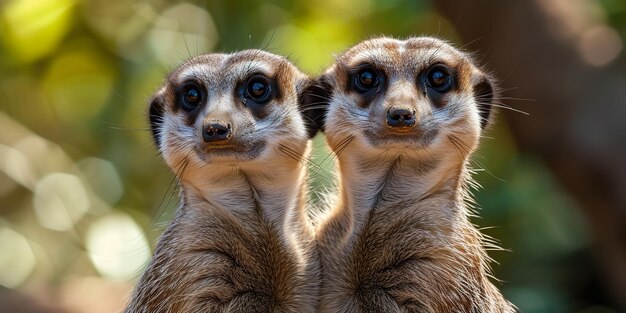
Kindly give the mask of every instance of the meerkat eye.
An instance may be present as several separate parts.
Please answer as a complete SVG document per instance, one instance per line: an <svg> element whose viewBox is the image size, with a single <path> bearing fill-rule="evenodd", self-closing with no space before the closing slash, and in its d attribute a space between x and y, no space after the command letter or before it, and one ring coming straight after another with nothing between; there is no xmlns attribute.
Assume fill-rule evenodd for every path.
<svg viewBox="0 0 626 313"><path fill-rule="evenodd" d="M244 91L244 97L252 100L257 103L261 104L265 103L270 100L272 93L272 88L270 82L268 78L262 75L254 75L247 80Z"/></svg>
<svg viewBox="0 0 626 313"><path fill-rule="evenodd" d="M195 84L191 84L184 88L181 97L181 106L184 110L188 111L192 111L196 109L200 105L202 101L202 93L199 87Z"/></svg>
<svg viewBox="0 0 626 313"><path fill-rule="evenodd" d="M379 84L379 78L376 70L370 67L365 68L360 70L354 77L354 85L357 91L364 93L372 89L377 87Z"/></svg>
<svg viewBox="0 0 626 313"><path fill-rule="evenodd" d="M427 76L427 83L429 87L440 93L444 93L448 91L452 88L453 79L448 70L442 66L438 65L433 67L428 71Z"/></svg>

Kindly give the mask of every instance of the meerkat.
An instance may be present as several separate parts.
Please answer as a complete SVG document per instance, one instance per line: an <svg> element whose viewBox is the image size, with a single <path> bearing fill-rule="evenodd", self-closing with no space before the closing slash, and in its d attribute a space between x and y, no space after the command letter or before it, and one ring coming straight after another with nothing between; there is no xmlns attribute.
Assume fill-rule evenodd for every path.
<svg viewBox="0 0 626 313"><path fill-rule="evenodd" d="M514 308L491 282L483 235L470 222L471 202L468 186L472 183L468 159L476 149L483 130L490 120L495 93L494 82L491 76L477 66L467 54L438 39L422 36L402 41L388 38L371 39L354 46L338 57L335 63L317 79L316 102L327 101L324 129L327 143L337 158L338 194L325 219L320 222L317 237L322 273L320 312L515 312Z"/></svg>
<svg viewBox="0 0 626 313"><path fill-rule="evenodd" d="M305 160L310 150L309 137L315 134L315 129L307 129L299 105L310 80L285 58L258 50L248 50L231 54L205 54L189 60L170 73L148 107L152 133L161 155L178 180L181 202L173 219L159 240L153 257L133 292L125 313L190 312L317 312L319 283L317 255L314 251L314 236L305 211L306 194L305 173Z"/></svg>

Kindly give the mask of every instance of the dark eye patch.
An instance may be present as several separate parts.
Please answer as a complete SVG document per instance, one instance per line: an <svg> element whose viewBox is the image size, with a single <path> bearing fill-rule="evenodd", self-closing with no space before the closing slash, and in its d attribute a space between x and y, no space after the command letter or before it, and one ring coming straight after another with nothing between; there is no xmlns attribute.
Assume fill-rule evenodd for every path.
<svg viewBox="0 0 626 313"><path fill-rule="evenodd" d="M267 76L261 74L257 74L248 78L244 84L243 89L244 104L247 104L248 101L252 101L259 105L263 105L268 103L272 99L273 95L273 90L276 86L272 82Z"/></svg>
<svg viewBox="0 0 626 313"><path fill-rule="evenodd" d="M182 109L188 112L190 112L198 108L202 102L202 93L200 87L194 84L187 86L181 94L180 103Z"/></svg>
<svg viewBox="0 0 626 313"><path fill-rule="evenodd" d="M380 82L380 79L376 70L369 68L364 68L360 70L354 76L354 89L361 93L365 93L375 88L377 88Z"/></svg>
<svg viewBox="0 0 626 313"><path fill-rule="evenodd" d="M457 74L456 70L443 64L434 64L419 74L417 80L417 86L418 90L422 90L431 100L434 105L439 108L444 107L446 103L445 99L445 95L457 88Z"/></svg>
<svg viewBox="0 0 626 313"><path fill-rule="evenodd" d="M189 80L184 82L175 88L176 102L175 108L181 110L187 115L187 124L189 125L193 124L199 113L201 108L208 102L206 88L199 81L193 80Z"/></svg>
<svg viewBox="0 0 626 313"><path fill-rule="evenodd" d="M351 92L355 92L361 96L363 100L358 104L363 107L367 106L385 88L386 77L384 72L380 69L370 64L366 63L355 67L355 68L348 70L347 74L348 80L347 91Z"/></svg>
<svg viewBox="0 0 626 313"><path fill-rule="evenodd" d="M427 74L427 83L429 87L435 90L440 93L446 93L451 89L453 81L453 77L452 77L447 69L441 66L438 66L431 68Z"/></svg>
<svg viewBox="0 0 626 313"><path fill-rule="evenodd" d="M280 100L281 94L276 79L261 73L256 73L251 75L238 84L236 91L237 96L241 99L242 104L252 112L257 118L264 118L267 114L267 106L274 100Z"/></svg>

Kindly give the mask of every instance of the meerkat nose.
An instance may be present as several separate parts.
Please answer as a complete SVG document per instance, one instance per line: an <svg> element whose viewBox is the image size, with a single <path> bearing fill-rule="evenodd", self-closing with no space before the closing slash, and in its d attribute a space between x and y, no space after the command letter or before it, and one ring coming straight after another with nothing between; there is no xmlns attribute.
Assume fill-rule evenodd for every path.
<svg viewBox="0 0 626 313"><path fill-rule="evenodd" d="M202 134L203 140L207 143L211 143L216 144L227 143L231 139L232 135L232 129L231 124L219 121L212 121L204 125Z"/></svg>
<svg viewBox="0 0 626 313"><path fill-rule="evenodd" d="M415 125L415 110L401 107L394 106L387 110L386 120L387 126L394 128L406 128L411 127Z"/></svg>

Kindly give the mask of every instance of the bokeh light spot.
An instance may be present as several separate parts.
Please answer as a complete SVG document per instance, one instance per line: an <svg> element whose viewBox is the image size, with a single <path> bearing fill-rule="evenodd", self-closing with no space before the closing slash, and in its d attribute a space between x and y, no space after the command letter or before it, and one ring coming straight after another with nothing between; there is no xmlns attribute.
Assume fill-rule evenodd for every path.
<svg viewBox="0 0 626 313"><path fill-rule="evenodd" d="M617 31L611 27L606 25L598 25L587 30L583 33L578 42L578 48L584 60L591 65L596 66L603 66L614 60L622 50L623 46L623 43Z"/></svg>
<svg viewBox="0 0 626 313"><path fill-rule="evenodd" d="M354 34L350 26L340 22L331 20L317 20L313 22L304 24L300 27L290 24L283 25L269 32L274 34L275 40L270 44L276 48L276 53L293 56L294 62L305 71L314 72L318 72L333 61L333 56L337 53L344 50L350 43L356 41Z"/></svg>
<svg viewBox="0 0 626 313"><path fill-rule="evenodd" d="M122 213L116 213L101 218L92 224L87 233L86 239L89 256L97 270L100 274L110 279L117 280L127 280L132 278L137 275L150 258L150 251L147 240L140 228L132 218Z"/></svg>
<svg viewBox="0 0 626 313"><path fill-rule="evenodd" d="M11 147L0 144L0 169L15 181L28 188L32 188L37 179L32 165L28 158L21 152Z"/></svg>
<svg viewBox="0 0 626 313"><path fill-rule="evenodd" d="M10 288L14 288L20 285L28 277L35 267L36 263L35 257L26 238L20 234L9 228L0 226L0 285Z"/></svg>
<svg viewBox="0 0 626 313"><path fill-rule="evenodd" d="M82 2L81 8L88 17L85 21L95 32L106 39L103 43L107 45L113 51L124 57L128 57L130 50L134 49L139 38L151 24L154 9L150 1L122 0L91 0Z"/></svg>
<svg viewBox="0 0 626 313"><path fill-rule="evenodd" d="M77 163L82 173L89 183L95 193L103 200L110 205L115 204L123 196L123 188L121 179L114 165L109 161L97 158L90 157L82 160Z"/></svg>
<svg viewBox="0 0 626 313"><path fill-rule="evenodd" d="M0 30L2 34L0 37L16 59L23 62L29 62L40 58L47 55L56 48L67 32L71 24L72 18L71 10L75 3L75 0L14 0L5 5L0 12L0 18L2 21Z"/></svg>
<svg viewBox="0 0 626 313"><path fill-rule="evenodd" d="M46 176L38 182L35 188L34 199L34 205L35 211L39 224L47 228L59 231L65 231L71 229L76 222L81 219L88 209L89 205L89 199L85 189L80 179L73 175L62 173L54 173Z"/></svg>
<svg viewBox="0 0 626 313"><path fill-rule="evenodd" d="M63 172L73 165L73 161L67 155L58 145L41 137L34 135L29 135L16 142L13 147L28 159L24 162L29 162L33 167L36 174L36 179L39 180L45 174L56 172Z"/></svg>
<svg viewBox="0 0 626 313"><path fill-rule="evenodd" d="M61 55L52 62L43 80L43 86L55 110L60 118L65 121L75 123L79 121L87 120L99 112L112 92L117 73L109 60L88 43L78 41L71 50Z"/></svg>
<svg viewBox="0 0 626 313"><path fill-rule="evenodd" d="M218 39L218 34L212 18L206 9L190 4L182 3L171 7L164 11L156 20L153 28L149 31L148 41L150 48L156 55L160 62L169 66L177 65L180 60L208 52L214 47Z"/></svg>

